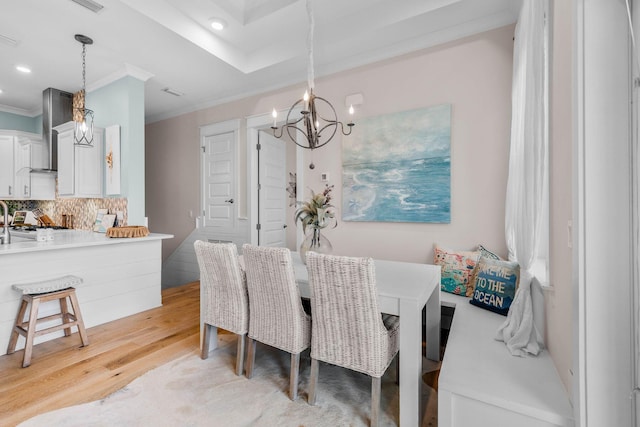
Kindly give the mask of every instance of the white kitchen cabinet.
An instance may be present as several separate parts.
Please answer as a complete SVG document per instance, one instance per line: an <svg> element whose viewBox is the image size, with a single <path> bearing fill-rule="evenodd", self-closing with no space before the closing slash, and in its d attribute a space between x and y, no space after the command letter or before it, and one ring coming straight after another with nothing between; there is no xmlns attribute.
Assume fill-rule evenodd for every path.
<svg viewBox="0 0 640 427"><path fill-rule="evenodd" d="M0 135L0 198L6 199L9 198L13 198L15 194L14 154L14 137L9 135Z"/></svg>
<svg viewBox="0 0 640 427"><path fill-rule="evenodd" d="M25 137L15 137L14 148L15 199L30 199L31 195L31 142L29 138Z"/></svg>
<svg viewBox="0 0 640 427"><path fill-rule="evenodd" d="M53 200L55 196L55 176L51 174L31 174L32 168L46 168L48 163L48 150L40 135L26 132L11 130L0 130L0 198L16 200Z"/></svg>
<svg viewBox="0 0 640 427"><path fill-rule="evenodd" d="M60 197L91 198L103 198L104 154L104 129L94 127L94 135L93 146L89 147L74 145L74 122L69 122L54 128L58 133L58 193Z"/></svg>

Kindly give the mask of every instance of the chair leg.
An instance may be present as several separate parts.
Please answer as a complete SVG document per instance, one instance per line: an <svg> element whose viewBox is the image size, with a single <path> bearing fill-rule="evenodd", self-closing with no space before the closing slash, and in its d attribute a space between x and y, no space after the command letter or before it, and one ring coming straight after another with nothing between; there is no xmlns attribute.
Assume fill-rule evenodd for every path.
<svg viewBox="0 0 640 427"><path fill-rule="evenodd" d="M372 377L371 400L371 419L370 423L371 427L377 427L379 423L380 404L381 392L381 377L376 378Z"/></svg>
<svg viewBox="0 0 640 427"><path fill-rule="evenodd" d="M201 359L207 359L210 351L208 350L212 347L215 349L218 345L218 327L205 323L203 323L201 341Z"/></svg>
<svg viewBox="0 0 640 427"><path fill-rule="evenodd" d="M248 343L246 367L246 372L245 374L248 379L251 379L253 375L253 371L255 360L255 350L256 344L255 339L249 338Z"/></svg>
<svg viewBox="0 0 640 427"><path fill-rule="evenodd" d="M290 379L289 390L289 395L291 400L294 401L297 399L298 391L299 371L300 359L300 353L294 354L292 352L291 357Z"/></svg>
<svg viewBox="0 0 640 427"><path fill-rule="evenodd" d="M236 375L240 376L243 374L244 366L245 342L246 334L237 334L237 346L236 369Z"/></svg>
<svg viewBox="0 0 640 427"><path fill-rule="evenodd" d="M317 359L311 358L311 367L309 388L308 395L308 403L311 405L315 405L316 399L317 384L318 380L319 370L319 362Z"/></svg>
<svg viewBox="0 0 640 427"><path fill-rule="evenodd" d="M200 356L202 360L204 360L208 358L210 343L211 325L204 323L202 328L203 334L201 348L201 354Z"/></svg>

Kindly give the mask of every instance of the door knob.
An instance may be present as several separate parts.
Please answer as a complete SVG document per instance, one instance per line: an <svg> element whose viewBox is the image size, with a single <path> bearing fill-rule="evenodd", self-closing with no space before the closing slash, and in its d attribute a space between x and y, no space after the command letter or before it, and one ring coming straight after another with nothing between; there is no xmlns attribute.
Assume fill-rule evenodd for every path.
<svg viewBox="0 0 640 427"><path fill-rule="evenodd" d="M283 228L286 229L287 227L286 223L285 225L284 223Z"/></svg>
<svg viewBox="0 0 640 427"><path fill-rule="evenodd" d="M227 203L233 204L234 203L234 199L232 198L224 201Z"/></svg>

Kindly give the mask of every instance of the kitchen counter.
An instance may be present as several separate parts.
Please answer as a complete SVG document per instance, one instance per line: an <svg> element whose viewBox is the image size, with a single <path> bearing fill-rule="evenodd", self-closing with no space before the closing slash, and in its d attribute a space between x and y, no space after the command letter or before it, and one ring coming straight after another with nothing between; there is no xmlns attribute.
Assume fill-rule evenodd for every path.
<svg viewBox="0 0 640 427"><path fill-rule="evenodd" d="M86 328L89 328L156 307L161 306L161 271L162 259L161 250L162 240L174 236L153 233L143 238L109 238L103 234L90 231L65 230L54 233L54 241L38 242L16 236L15 243L0 246L0 354L5 354L11 330L20 302L20 294L11 288L12 284L42 280L70 274L81 277L83 281L76 291ZM50 301L40 306L40 317L60 312L56 301ZM36 343L63 336L63 331L36 337ZM68 340L72 341L69 345L79 345L79 338L75 332ZM17 349L24 348L24 339L20 337ZM39 328L48 326L44 322Z"/></svg>
<svg viewBox="0 0 640 427"><path fill-rule="evenodd" d="M28 252L45 251L91 246L108 245L115 245L133 243L138 243L142 241L159 240L173 238L172 235L152 233L145 237L133 238L114 238L106 237L104 233L98 233L90 231L78 230L59 230L54 232L54 241L37 242L33 239L21 237L18 233L12 233L11 237L12 243L7 245L0 245L0 256L8 254L15 254Z"/></svg>

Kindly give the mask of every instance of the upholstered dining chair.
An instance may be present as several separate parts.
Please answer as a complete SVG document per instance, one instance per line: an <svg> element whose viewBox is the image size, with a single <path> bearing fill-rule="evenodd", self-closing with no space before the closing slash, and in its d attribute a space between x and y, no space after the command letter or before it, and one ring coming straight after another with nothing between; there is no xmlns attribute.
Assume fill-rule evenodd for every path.
<svg viewBox="0 0 640 427"><path fill-rule="evenodd" d="M242 375L244 366L245 338L248 331L249 313L249 308L245 274L240 267L236 245L232 243L209 243L198 240L194 244L197 259L200 270L200 285L201 315L203 323L203 338L201 354L201 359L207 359L209 350L209 338L211 334L211 328L220 328L237 334L236 375Z"/></svg>
<svg viewBox="0 0 640 427"><path fill-rule="evenodd" d="M315 404L320 361L357 371L372 377L371 397L371 426L377 426L379 418L381 385L381 378L398 351L399 337L399 320L397 316L381 315L378 304L374 264L372 258L360 258L328 255L310 252L307 255L307 266L311 291L311 308L313 315L311 347L311 367L309 391L309 404Z"/></svg>
<svg viewBox="0 0 640 427"><path fill-rule="evenodd" d="M251 379L254 370L256 341L279 349L291 354L289 396L292 401L297 399L300 353L310 346L310 316L304 311L296 281L291 254L287 248L275 247L262 247L245 244L242 249L246 273L250 308L249 337L246 376Z"/></svg>

